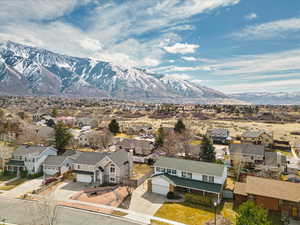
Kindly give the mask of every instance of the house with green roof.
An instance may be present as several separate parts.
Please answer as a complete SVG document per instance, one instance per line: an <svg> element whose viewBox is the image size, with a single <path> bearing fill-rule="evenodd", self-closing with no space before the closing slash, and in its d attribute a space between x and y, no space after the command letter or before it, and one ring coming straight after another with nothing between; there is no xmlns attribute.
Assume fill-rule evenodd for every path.
<svg viewBox="0 0 300 225"><path fill-rule="evenodd" d="M220 201L222 197L222 193L223 189L227 176L227 167L222 164L211 163L207 162L190 160L176 158L164 157L160 157L154 165L154 169L155 173L150 179L149 186L152 192L159 194L166 195L170 191L177 192L190 192L199 193L203 195L213 197Z"/></svg>

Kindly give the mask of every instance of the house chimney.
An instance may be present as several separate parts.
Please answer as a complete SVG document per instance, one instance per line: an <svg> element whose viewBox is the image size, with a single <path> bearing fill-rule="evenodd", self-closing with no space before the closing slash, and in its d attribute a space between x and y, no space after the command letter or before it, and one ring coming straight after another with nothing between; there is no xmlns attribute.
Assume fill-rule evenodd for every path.
<svg viewBox="0 0 300 225"><path fill-rule="evenodd" d="M128 155L129 169L129 176L131 177L132 176L133 166L133 151L134 153L133 149L131 149L128 151Z"/></svg>

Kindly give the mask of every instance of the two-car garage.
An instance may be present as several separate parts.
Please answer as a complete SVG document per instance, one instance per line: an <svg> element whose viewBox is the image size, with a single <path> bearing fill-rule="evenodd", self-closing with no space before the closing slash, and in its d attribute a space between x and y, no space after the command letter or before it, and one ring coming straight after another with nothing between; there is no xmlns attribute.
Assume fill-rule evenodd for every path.
<svg viewBox="0 0 300 225"><path fill-rule="evenodd" d="M76 173L76 181L78 182L87 183L91 183L92 181L93 175L89 174Z"/></svg>

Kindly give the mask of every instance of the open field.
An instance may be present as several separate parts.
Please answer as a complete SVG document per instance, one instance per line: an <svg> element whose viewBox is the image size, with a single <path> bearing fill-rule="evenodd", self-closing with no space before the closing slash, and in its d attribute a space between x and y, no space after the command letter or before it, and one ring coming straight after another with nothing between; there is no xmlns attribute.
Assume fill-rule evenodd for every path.
<svg viewBox="0 0 300 225"><path fill-rule="evenodd" d="M290 132L300 131L300 123L286 123L282 124L268 123L257 122L247 121L235 121L213 120L203 120L191 119L183 119L186 126L196 133L205 134L208 129L217 128L225 128L229 130L231 136L239 136L245 131L249 129L258 130L264 130L269 132L273 132L274 138L280 140L284 140L292 142L300 142L300 135L291 135ZM127 121L133 123L150 123L153 127L158 128L162 124L168 126L174 126L177 120L172 118L170 119L151 119L147 117L142 117L131 121Z"/></svg>

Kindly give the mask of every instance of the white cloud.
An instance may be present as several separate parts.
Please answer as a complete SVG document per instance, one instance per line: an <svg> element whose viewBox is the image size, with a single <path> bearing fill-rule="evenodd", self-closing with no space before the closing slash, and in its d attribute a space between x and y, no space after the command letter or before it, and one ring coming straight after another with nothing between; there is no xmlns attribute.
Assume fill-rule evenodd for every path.
<svg viewBox="0 0 300 225"><path fill-rule="evenodd" d="M232 85L224 85L219 88L223 90L224 91L229 93L244 92L263 91L274 91L274 88L280 88L281 90L285 89L288 90L291 88L298 88L300 84L300 79L290 79L288 80L268 81L264 82L254 83L240 83Z"/></svg>
<svg viewBox="0 0 300 225"><path fill-rule="evenodd" d="M190 80L191 78L191 76L187 74L177 73L173 73L175 74L169 74L164 77L169 78L181 80Z"/></svg>
<svg viewBox="0 0 300 225"><path fill-rule="evenodd" d="M86 37L88 38L84 38L84 39L79 41L81 47L85 48L83 49L91 50L93 52L102 50L103 47L102 46L101 42L98 40L93 39Z"/></svg>
<svg viewBox="0 0 300 225"><path fill-rule="evenodd" d="M182 54L193 53L197 50L196 49L200 47L199 45L193 44L181 43L177 43L171 46L167 46L163 48L166 52L174 54L178 54L176 53Z"/></svg>
<svg viewBox="0 0 300 225"><path fill-rule="evenodd" d="M241 56L223 60L218 63L208 65L214 69L215 74L220 75L231 75L229 76L237 75L245 75L247 76L261 74L270 73L274 72L275 73L300 70L300 63L299 65L300 57L300 49L293 50L285 51L266 54L253 55L249 55Z"/></svg>
<svg viewBox="0 0 300 225"><path fill-rule="evenodd" d="M188 23L187 18L200 13L206 13L217 8L229 6L239 3L239 0L205 0L199 1L191 0L187 1L177 0L171 0L149 1L145 0L137 1L128 0L118 4L113 2L107 4L97 0L2 0L0 8L0 39L7 39L44 48L61 53L84 57L99 57L116 62L125 63L136 66L154 66L159 65L165 52L162 48L165 46L170 46L182 42L181 38L176 32L184 30L190 30L195 28ZM63 17L69 14L75 9L83 6L92 3L99 6L95 9L91 9L89 14L81 19L88 25L83 30L69 23L63 22ZM146 39L140 40L132 38L132 35L140 34L151 31L156 29L162 32L153 39ZM193 46L187 46L187 52L193 52Z"/></svg>
<svg viewBox="0 0 300 225"><path fill-rule="evenodd" d="M190 56L185 56L181 57L183 60L188 61L192 61L193 62L198 61L198 59L194 57Z"/></svg>
<svg viewBox="0 0 300 225"><path fill-rule="evenodd" d="M0 15L0 19L1 23L10 23L18 21L29 20L37 20L46 19L48 20L57 18L70 12L77 7L87 4L93 0L1 0Z"/></svg>
<svg viewBox="0 0 300 225"><path fill-rule="evenodd" d="M283 38L287 36L291 32L299 32L300 30L300 18L291 18L289 19L279 20L260 24L258 25L251 25L240 31L232 34L233 38L244 39L264 39L279 38Z"/></svg>
<svg viewBox="0 0 300 225"><path fill-rule="evenodd" d="M257 14L255 13L249 13L251 14L247 14L245 17L246 19L251 20L256 19L257 18Z"/></svg>

